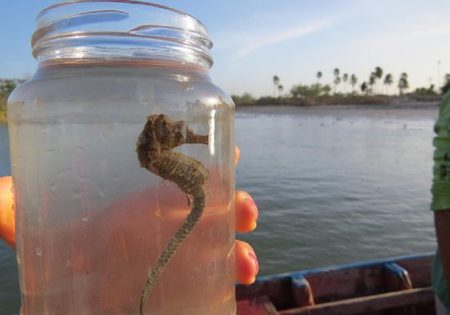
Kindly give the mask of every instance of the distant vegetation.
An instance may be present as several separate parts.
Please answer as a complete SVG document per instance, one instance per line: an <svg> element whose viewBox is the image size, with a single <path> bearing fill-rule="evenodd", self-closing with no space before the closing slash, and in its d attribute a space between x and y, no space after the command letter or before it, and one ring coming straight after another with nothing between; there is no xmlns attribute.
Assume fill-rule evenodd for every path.
<svg viewBox="0 0 450 315"><path fill-rule="evenodd" d="M275 75L272 78L273 88L272 95L256 98L248 93L232 96L235 104L239 106L260 105L286 105L303 106L326 105L367 104L390 104L396 101L401 97L416 101L438 101L450 88L450 74L446 74L443 79L444 85L438 88L431 84L429 87L421 87L409 92L409 79L406 72L400 74L396 80L392 73L385 73L381 67L377 66L369 75L367 79L362 81L354 74L344 73L338 68L333 69L331 83L323 83L323 71L316 71L316 82L312 84L300 84L292 86L288 93L283 93L285 89L279 76ZM0 122L6 122L7 115L6 110L6 102L8 97L18 84L25 80L11 79L0 79Z"/></svg>
<svg viewBox="0 0 450 315"><path fill-rule="evenodd" d="M245 93L241 96L235 95L232 96L234 101L238 106L253 105L292 105L301 106L349 104L390 104L396 101L400 98L415 101L437 101L441 99L441 95L446 93L450 88L450 74L444 75L444 86L437 88L432 84L427 87L421 87L409 92L410 87L408 75L405 71L395 79L393 73L385 73L381 67L377 66L369 75L367 79L361 81L355 74L343 73L339 68L335 68L332 73L332 82L328 83L322 83L323 72L319 70L316 74L317 81L312 84L302 84L294 85L288 92L283 94L285 88L281 83L280 77L276 75L272 77L273 88L273 92L271 96L265 96L258 98L254 98L250 93Z"/></svg>
<svg viewBox="0 0 450 315"><path fill-rule="evenodd" d="M24 81L23 80L5 79L0 79L0 123L5 123L7 119L6 106L6 102L11 92L16 88L17 84L18 84Z"/></svg>

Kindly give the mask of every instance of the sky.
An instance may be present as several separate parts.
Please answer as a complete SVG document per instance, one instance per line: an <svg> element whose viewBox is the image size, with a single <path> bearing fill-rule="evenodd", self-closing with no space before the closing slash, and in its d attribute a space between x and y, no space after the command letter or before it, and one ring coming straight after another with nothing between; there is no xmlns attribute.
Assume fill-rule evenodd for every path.
<svg viewBox="0 0 450 315"><path fill-rule="evenodd" d="M258 97L273 94L273 76L278 75L286 93L295 84L309 84L317 82L316 74L319 70L324 74L321 83L331 83L333 79L333 68L339 68L341 73L355 74L358 78L358 85L367 79L376 66L380 66L386 73L392 73L396 82L402 72L407 72L411 88L442 84L444 75L450 72L450 1L446 0L242 0L177 1L173 0L162 0L156 2L182 10L196 17L205 25L214 44L212 51L214 62L211 72L212 80L228 93L240 95L246 92ZM0 78L21 78L31 76L36 68L36 62L31 55L30 39L35 27L35 18L39 11L59 1L55 0L3 0L0 12ZM347 88L341 85L341 92Z"/></svg>

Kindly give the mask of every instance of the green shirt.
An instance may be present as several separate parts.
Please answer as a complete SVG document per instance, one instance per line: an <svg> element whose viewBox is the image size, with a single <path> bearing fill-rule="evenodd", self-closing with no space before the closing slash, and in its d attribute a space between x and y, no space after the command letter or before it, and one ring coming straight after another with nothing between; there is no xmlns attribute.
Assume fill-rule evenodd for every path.
<svg viewBox="0 0 450 315"><path fill-rule="evenodd" d="M434 129L436 135L433 142L435 148L434 157L432 196L433 196L431 206L432 210L437 211L446 209L450 209L450 93L447 93L444 97ZM449 287L444 277L439 253L437 251L433 264L432 280L434 291L444 305L450 310L450 292Z"/></svg>

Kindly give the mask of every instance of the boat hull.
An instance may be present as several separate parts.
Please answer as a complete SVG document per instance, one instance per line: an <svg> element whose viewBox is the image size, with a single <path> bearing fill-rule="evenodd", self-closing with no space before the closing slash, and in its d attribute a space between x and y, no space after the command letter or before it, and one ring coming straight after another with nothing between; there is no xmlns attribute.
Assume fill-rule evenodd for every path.
<svg viewBox="0 0 450 315"><path fill-rule="evenodd" d="M250 286L237 285L236 294L238 301L238 315L261 315L265 314L294 315L364 315L373 315L434 314L434 297L431 287L431 267L433 254L429 253L419 255L399 257L324 268L312 269L257 278L256 282Z"/></svg>

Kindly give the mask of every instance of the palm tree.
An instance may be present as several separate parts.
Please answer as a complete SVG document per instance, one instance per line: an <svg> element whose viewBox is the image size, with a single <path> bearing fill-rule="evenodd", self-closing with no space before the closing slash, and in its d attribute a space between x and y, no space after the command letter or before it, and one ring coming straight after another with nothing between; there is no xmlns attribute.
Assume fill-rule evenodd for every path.
<svg viewBox="0 0 450 315"><path fill-rule="evenodd" d="M364 81L360 86L361 91L366 94L367 94L367 83Z"/></svg>
<svg viewBox="0 0 450 315"><path fill-rule="evenodd" d="M404 91L405 89L406 91L409 87L409 85L407 73L403 72L400 76L399 83L398 81L399 94L402 95Z"/></svg>
<svg viewBox="0 0 450 315"><path fill-rule="evenodd" d="M385 75L383 84L387 86L388 88L392 85L393 81L393 77L391 73Z"/></svg>
<svg viewBox="0 0 450 315"><path fill-rule="evenodd" d="M340 72L339 68L335 68L333 71L334 76L337 76L335 77L339 76Z"/></svg>
<svg viewBox="0 0 450 315"><path fill-rule="evenodd" d="M383 71L381 67L377 66L376 68L375 66L375 71L373 73L376 79L377 80L381 80L381 79L383 75Z"/></svg>
<svg viewBox="0 0 450 315"><path fill-rule="evenodd" d="M358 80L355 74L352 74L350 78L350 83L352 86L352 93L354 93L354 88L358 81Z"/></svg>
<svg viewBox="0 0 450 315"><path fill-rule="evenodd" d="M341 82L341 78L338 76L336 76L334 80L335 87L334 92L335 94L337 91L337 87Z"/></svg>
<svg viewBox="0 0 450 315"><path fill-rule="evenodd" d="M284 89L283 85L279 84L277 88L278 88L278 92L279 94L277 95L281 96L281 92L282 93Z"/></svg>
<svg viewBox="0 0 450 315"><path fill-rule="evenodd" d="M369 84L370 88L368 92L373 93L373 87L376 81L376 77L377 78L374 72L372 73L371 74L369 78Z"/></svg>
<svg viewBox="0 0 450 315"><path fill-rule="evenodd" d="M278 88L278 87L280 80L278 76L276 75L274 75L273 77L274 91L273 89L274 94L273 92L274 98L276 95L276 91Z"/></svg>
<svg viewBox="0 0 450 315"><path fill-rule="evenodd" d="M316 74L317 80L318 84L323 75L321 71L318 71Z"/></svg>
<svg viewBox="0 0 450 315"><path fill-rule="evenodd" d="M375 67L374 75L375 73L376 78L381 79L383 75L383 71L381 67L377 66L378 67Z"/></svg>
<svg viewBox="0 0 450 315"><path fill-rule="evenodd" d="M335 68L333 71L334 77L335 75L334 84L334 93L336 93L337 87L337 85L341 82L341 78L339 77L340 71L338 68Z"/></svg>
<svg viewBox="0 0 450 315"><path fill-rule="evenodd" d="M349 77L350 76L346 73L344 73L342 77L342 81L344 82L345 91L346 93L346 87Z"/></svg>

